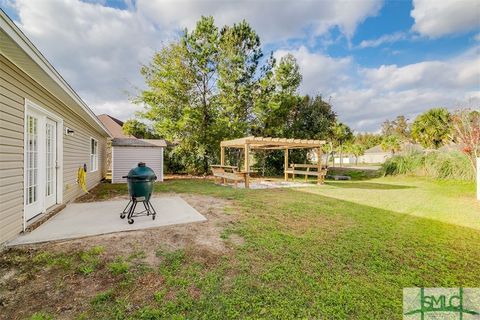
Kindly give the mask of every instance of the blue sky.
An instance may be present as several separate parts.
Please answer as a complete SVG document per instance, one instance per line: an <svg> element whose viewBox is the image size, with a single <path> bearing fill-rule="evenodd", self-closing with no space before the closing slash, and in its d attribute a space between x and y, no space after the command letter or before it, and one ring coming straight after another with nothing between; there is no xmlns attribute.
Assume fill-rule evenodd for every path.
<svg viewBox="0 0 480 320"><path fill-rule="evenodd" d="M349 1L280 1L159 0L155 1L143 0L88 1L70 0L0 0L0 5L88 103L96 113L108 113L124 120L132 116L140 107L131 104L128 99L144 85L138 72L140 64L148 62L154 52L168 42L176 39L183 28L191 28L201 15L213 15L219 26L246 19L260 35L265 53L272 51L278 57L290 53L296 57L303 74L301 93L320 94L329 98L340 119L357 131L377 131L384 120L403 114L411 119L428 108L442 106L454 109L463 106L480 107L480 1L469 0L441 1L418 0L410 1L353 0Z"/></svg>

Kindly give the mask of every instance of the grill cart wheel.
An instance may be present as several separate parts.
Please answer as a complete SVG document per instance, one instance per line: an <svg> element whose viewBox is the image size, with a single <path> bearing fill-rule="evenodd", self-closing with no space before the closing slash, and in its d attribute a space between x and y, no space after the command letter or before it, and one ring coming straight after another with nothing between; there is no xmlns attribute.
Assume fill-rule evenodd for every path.
<svg viewBox="0 0 480 320"><path fill-rule="evenodd" d="M129 225L134 223L133 217L144 215L148 216L152 215L152 219L155 219L156 212L151 203L150 200L153 190L154 183L157 178L152 169L148 167L143 162L139 162L137 167L130 170L127 176L122 177L127 179L128 189L130 196L130 201L120 215L121 220L127 217ZM145 210L136 213L135 210L139 202L143 203Z"/></svg>

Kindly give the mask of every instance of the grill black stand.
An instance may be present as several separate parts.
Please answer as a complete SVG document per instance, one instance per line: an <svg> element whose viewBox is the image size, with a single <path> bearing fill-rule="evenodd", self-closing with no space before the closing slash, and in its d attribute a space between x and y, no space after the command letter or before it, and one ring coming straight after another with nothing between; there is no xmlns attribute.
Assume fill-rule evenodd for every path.
<svg viewBox="0 0 480 320"><path fill-rule="evenodd" d="M144 197L132 197L127 205L123 211L120 215L120 218L123 219L127 216L128 221L129 225L134 223L133 217L144 216L152 216L152 220L155 220L156 212L151 202ZM142 202L145 209L145 210L136 213L135 211L136 207L139 202Z"/></svg>

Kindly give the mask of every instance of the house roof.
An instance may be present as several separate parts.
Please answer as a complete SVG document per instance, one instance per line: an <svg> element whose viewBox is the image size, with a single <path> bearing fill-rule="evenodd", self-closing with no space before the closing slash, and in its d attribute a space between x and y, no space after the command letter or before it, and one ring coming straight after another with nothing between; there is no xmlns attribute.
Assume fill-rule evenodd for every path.
<svg viewBox="0 0 480 320"><path fill-rule="evenodd" d="M166 142L164 140L148 139L139 139L132 137L134 138L114 138L112 141L112 146L117 147L149 147L158 148L166 146ZM162 143L158 142L160 141L164 142Z"/></svg>
<svg viewBox="0 0 480 320"><path fill-rule="evenodd" d="M0 53L4 55L13 63L32 78L49 92L61 101L82 119L86 121L97 131L105 136L110 136L109 132L97 118L93 112L88 106L34 45L7 15L4 11L0 9Z"/></svg>
<svg viewBox="0 0 480 320"><path fill-rule="evenodd" d="M115 118L109 115L105 114L100 114L98 118L108 130L113 138L132 138L133 136L124 134L122 129L123 123L122 121Z"/></svg>
<svg viewBox="0 0 480 320"><path fill-rule="evenodd" d="M406 144L402 145L402 148L401 152L407 153L418 152L422 152L425 150L420 144L412 143L404 143Z"/></svg>
<svg viewBox="0 0 480 320"><path fill-rule="evenodd" d="M419 144L412 143L406 142L408 143L403 143L401 146L401 152L405 153L406 152L423 152L424 148ZM384 151L381 146L380 144L366 150L364 154L390 154L390 151Z"/></svg>
<svg viewBox="0 0 480 320"><path fill-rule="evenodd" d="M381 147L381 145L377 145L375 146L370 148L365 151L365 154L376 154L383 153L387 154L391 153L389 152L384 151Z"/></svg>

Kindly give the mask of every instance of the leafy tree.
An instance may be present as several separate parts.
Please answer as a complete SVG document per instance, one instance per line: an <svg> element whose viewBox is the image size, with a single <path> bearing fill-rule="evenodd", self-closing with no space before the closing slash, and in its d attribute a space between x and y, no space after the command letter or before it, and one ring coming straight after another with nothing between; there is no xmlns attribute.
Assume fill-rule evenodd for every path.
<svg viewBox="0 0 480 320"><path fill-rule="evenodd" d="M165 47L155 54L151 63L142 67L141 72L145 79L148 88L142 92L135 101L144 105L146 109L139 115L153 122L155 131L168 140L180 142L176 148L177 159L190 171L195 172L199 169L205 141L201 141L202 135L199 129L202 118L196 95L191 94L195 89L194 75L189 68L186 47L180 43L172 43Z"/></svg>
<svg viewBox="0 0 480 320"><path fill-rule="evenodd" d="M382 136L387 136L395 134L395 122L387 119L382 124L381 132Z"/></svg>
<svg viewBox="0 0 480 320"><path fill-rule="evenodd" d="M218 75L218 90L219 88L218 100L221 105L220 119L223 123L222 127L226 129L223 135L226 138L243 136L247 134L251 126L251 116L253 109L255 92L258 85L258 80L257 73L260 59L263 55L261 50L259 37L246 21L242 21L241 23L223 27L220 33L219 48Z"/></svg>
<svg viewBox="0 0 480 320"><path fill-rule="evenodd" d="M330 156L334 154L334 147L332 142L330 141L327 142L327 143L322 146L322 152L326 154L325 166L328 167L329 159Z"/></svg>
<svg viewBox="0 0 480 320"><path fill-rule="evenodd" d="M345 151L351 154L355 157L355 164L358 165L358 158L364 154L366 149L365 150L365 146L357 143L349 143L345 145Z"/></svg>
<svg viewBox="0 0 480 320"><path fill-rule="evenodd" d="M452 117L453 139L455 141L463 146L463 150L467 155L475 173L478 168L476 168L476 158L480 157L480 112L475 110L465 109L455 111Z"/></svg>
<svg viewBox="0 0 480 320"><path fill-rule="evenodd" d="M390 135L388 136L387 136L382 139L381 146L382 150L386 151L390 151L393 155L397 152L401 150L401 142L398 136L396 135Z"/></svg>
<svg viewBox="0 0 480 320"><path fill-rule="evenodd" d="M254 111L254 115L256 122L253 134L265 136L285 136L292 122L292 110L298 109L301 99L297 93L298 87L302 79L297 62L293 56L288 55L281 58L278 64L272 57L265 69L265 77L260 81L259 94L256 99Z"/></svg>
<svg viewBox="0 0 480 320"><path fill-rule="evenodd" d="M122 129L122 130L124 134L133 136L140 139L154 139L159 137L145 124L135 119L129 119L123 124Z"/></svg>
<svg viewBox="0 0 480 320"><path fill-rule="evenodd" d="M408 120L405 116L401 115L396 117L396 119L391 121L387 120L383 122L381 131L383 136L397 135L401 140L409 140L411 135L409 127Z"/></svg>
<svg viewBox="0 0 480 320"><path fill-rule="evenodd" d="M218 107L215 103L216 76L219 52L218 48L219 42L219 34L218 29L215 25L213 17L203 17L197 23L195 29L190 32L186 29L182 39L182 43L185 48L186 54L186 61L190 75L191 84L189 92L190 96L191 114L197 121L195 121L198 126L195 130L195 141L190 140L201 158L204 173L208 172L209 164L216 156L218 141L216 122L219 111Z"/></svg>
<svg viewBox="0 0 480 320"><path fill-rule="evenodd" d="M152 62L141 70L148 87L135 101L145 105L145 111L140 115L154 122L155 130L167 139L178 142L175 158L181 159L189 172L207 173L210 164L218 160L219 141L232 136L245 135L249 128L248 122L253 104L256 83L257 67L261 55L259 38L246 22L224 27L220 32L216 26L212 17L202 17L191 32L186 29L180 41L171 43L155 54Z"/></svg>
<svg viewBox="0 0 480 320"><path fill-rule="evenodd" d="M381 135L372 133L360 133L355 136L355 143L363 146L365 150L366 150L375 146L381 143L382 137Z"/></svg>
<svg viewBox="0 0 480 320"><path fill-rule="evenodd" d="M353 140L353 134L350 128L346 125L342 123L338 122L336 122L333 126L332 131L332 135L333 139L338 147L338 151L340 156L340 166L343 166L343 160L344 144L352 140Z"/></svg>
<svg viewBox="0 0 480 320"><path fill-rule="evenodd" d="M288 128L285 136L293 138L310 139L325 139L329 136L332 123L334 123L336 119L336 114L334 113L330 104L323 100L321 96L311 97L307 95L298 100L298 102L290 112Z"/></svg>
<svg viewBox="0 0 480 320"><path fill-rule="evenodd" d="M320 98L301 97L297 92L302 79L298 65L293 55L286 55L277 62L272 55L263 61L260 40L250 25L245 21L218 29L212 17L202 17L193 30L185 30L180 40L168 44L155 54L151 63L142 67L141 72L148 87L134 101L145 106L145 110L138 115L152 122L156 133L169 140L178 142L172 157L176 164L182 164L190 173L207 173L210 164L218 161L219 151L219 144L221 140L249 135L258 135L278 137L285 136L295 136L307 138L319 138L327 136L331 123L336 119L331 106ZM283 155L272 152L266 155L263 164L274 169L283 167ZM238 160L241 154L233 152L227 156L233 160Z"/></svg>
<svg viewBox="0 0 480 320"><path fill-rule="evenodd" d="M395 126L395 134L403 140L407 140L409 139L411 135L409 127L408 120L405 116L401 115L397 116L395 122L394 120Z"/></svg>
<svg viewBox="0 0 480 320"><path fill-rule="evenodd" d="M447 142L451 131L451 116L447 109L443 108L433 108L418 116L412 124L412 137L424 147L437 149Z"/></svg>

